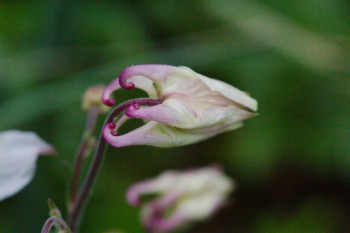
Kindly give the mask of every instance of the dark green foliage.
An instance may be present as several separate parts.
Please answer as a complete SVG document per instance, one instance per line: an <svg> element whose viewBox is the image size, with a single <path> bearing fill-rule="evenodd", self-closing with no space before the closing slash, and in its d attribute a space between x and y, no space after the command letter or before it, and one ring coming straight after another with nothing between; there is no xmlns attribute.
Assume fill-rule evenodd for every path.
<svg viewBox="0 0 350 233"><path fill-rule="evenodd" d="M46 201L49 196L65 212L65 204L72 168L73 157L85 123L85 113L81 112L80 97L88 86L98 84L107 84L127 66L134 64L157 63L188 66L202 74L225 81L251 94L259 103L259 116L247 121L243 128L191 146L169 149L142 147L109 149L85 216L82 229L83 233L101 233L117 228L127 233L142 233L137 210L126 203L124 196L128 186L145 178L155 176L167 169L178 169L220 163L237 182L237 190L232 196L231 204L207 222L197 225L188 232L203 233L245 232L318 233L350 232L349 218L350 203L350 6L347 0L295 1L261 0L251 1L216 1L212 0L190 1L140 1L71 1L49 0L23 1L2 0L0 7L0 131L13 128L34 131L57 148L59 154L57 158L40 157L36 176L31 184L18 194L0 203L0 233L39 232L48 214ZM120 91L117 98L126 99L136 96L134 92ZM98 128L102 126L101 118Z"/></svg>

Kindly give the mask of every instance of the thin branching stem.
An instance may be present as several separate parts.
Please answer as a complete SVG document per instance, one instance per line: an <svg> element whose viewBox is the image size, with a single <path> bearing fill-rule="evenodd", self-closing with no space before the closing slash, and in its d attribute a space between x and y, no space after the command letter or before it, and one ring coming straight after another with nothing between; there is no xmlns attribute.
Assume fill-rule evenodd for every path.
<svg viewBox="0 0 350 233"><path fill-rule="evenodd" d="M54 225L56 221L57 217L51 217L47 219L42 229L41 233L49 233L52 228Z"/></svg>
<svg viewBox="0 0 350 233"><path fill-rule="evenodd" d="M112 122L114 117L119 115L125 111L129 107L135 104L141 105L145 105L150 106L159 104L161 101L157 99L141 98L127 101L123 103L118 106L110 113L105 122L103 126L91 165L87 175L81 188L78 195L72 204L72 207L69 218L69 226L73 233L78 233L80 224L81 218L83 214L85 205L86 205L89 195L90 194L98 173L101 167L105 151L106 145L107 144L103 136L103 130L106 125L110 122Z"/></svg>
<svg viewBox="0 0 350 233"><path fill-rule="evenodd" d="M95 128L99 112L99 108L100 107L96 106L94 107L88 111L87 118L86 126L82 137L80 145L77 152L76 157L74 168L74 172L73 176L71 192L71 202L73 203L76 198L78 190L79 185L79 181L81 170L82 165L84 157L88 148L89 140Z"/></svg>

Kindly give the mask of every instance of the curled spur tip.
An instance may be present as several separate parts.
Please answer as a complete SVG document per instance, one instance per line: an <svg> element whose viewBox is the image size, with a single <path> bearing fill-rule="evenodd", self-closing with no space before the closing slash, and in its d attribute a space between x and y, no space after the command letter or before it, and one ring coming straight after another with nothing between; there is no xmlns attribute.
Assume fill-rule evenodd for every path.
<svg viewBox="0 0 350 233"><path fill-rule="evenodd" d="M127 81L129 77L128 77L127 73L128 69L125 69L120 75L118 79L119 79L119 83L122 88L129 90L131 90L135 88L135 84L133 82L129 82Z"/></svg>
<svg viewBox="0 0 350 233"><path fill-rule="evenodd" d="M111 135L115 136L119 136L118 132L116 131L110 131Z"/></svg>
<svg viewBox="0 0 350 233"><path fill-rule="evenodd" d="M116 128L116 124L113 122L109 122L108 124L107 122L107 126L110 130L114 130Z"/></svg>
<svg viewBox="0 0 350 233"><path fill-rule="evenodd" d="M113 106L115 103L116 102L115 99L111 98L103 101L105 105L109 106Z"/></svg>

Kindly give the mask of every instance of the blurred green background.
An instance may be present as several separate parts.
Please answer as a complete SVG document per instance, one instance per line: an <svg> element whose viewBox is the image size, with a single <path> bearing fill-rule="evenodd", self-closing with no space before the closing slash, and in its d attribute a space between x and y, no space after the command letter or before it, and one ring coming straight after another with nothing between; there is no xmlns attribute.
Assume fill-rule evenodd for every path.
<svg viewBox="0 0 350 233"><path fill-rule="evenodd" d="M0 4L0 130L15 129L34 131L57 148L59 154L56 158L40 157L36 177L22 192L0 203L0 233L39 232L48 215L46 200L50 196L64 212L75 153L85 122L85 113L81 111L80 97L88 86L99 84L107 84L127 66L135 64L156 63L187 66L204 75L223 80L249 93L259 101L259 116L247 121L245 127L194 145L179 148L165 149L146 147L110 148L83 221L82 233L100 233L115 229L130 233L143 232L138 220L138 210L127 205L124 194L128 186L135 182L157 175L166 169L181 169L220 163L237 184L237 190L231 197L231 204L211 219L190 229L190 233L222 233L245 232L288 233L300 232L331 233L350 232L350 13L350 2L346 0L300 0L290 1L268 0L221 0L169 1L136 0L128 1L2 0ZM130 98L136 94L120 91L120 98ZM102 117L98 127L102 126Z"/></svg>

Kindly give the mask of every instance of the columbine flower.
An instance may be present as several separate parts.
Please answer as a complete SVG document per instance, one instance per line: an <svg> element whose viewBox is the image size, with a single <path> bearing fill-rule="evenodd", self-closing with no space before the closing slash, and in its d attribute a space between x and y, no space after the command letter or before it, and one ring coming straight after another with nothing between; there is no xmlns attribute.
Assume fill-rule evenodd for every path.
<svg viewBox="0 0 350 233"><path fill-rule="evenodd" d="M35 173L36 161L39 154L51 154L55 152L54 148L38 137L35 133L29 132L23 132L15 130L0 132L0 201L18 192L28 184L32 179Z"/></svg>
<svg viewBox="0 0 350 233"><path fill-rule="evenodd" d="M138 88L143 90L149 95L150 99L137 99L129 101L119 106L115 111L116 115L125 111L125 115L107 125L104 130L104 137L108 143L116 147L120 147L132 145L151 145L161 147L179 146L197 142L208 138L223 132L236 129L242 126L242 121L255 115L257 108L257 102L245 93L232 86L221 81L212 79L197 73L186 67L177 67L166 65L139 65L126 68L117 79L110 83L103 94L102 99L105 104L111 106L115 104L115 100L110 96L114 91L121 88L128 89ZM117 129L129 118L136 118L148 121L145 125L130 132L123 135L117 135Z"/></svg>
<svg viewBox="0 0 350 233"><path fill-rule="evenodd" d="M199 169L195 169L182 172L174 171L168 171L153 179L144 181L136 184L129 188L127 195L127 199L130 204L136 206L140 205L140 195L154 194L158 195L155 199L148 202L143 205L141 213L141 221L151 233L166 232L183 227L191 222L203 220L211 216L217 210L225 204L226 198L233 189L233 183L231 179L223 175L219 167L214 166Z"/></svg>

